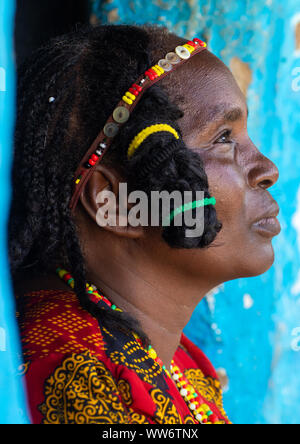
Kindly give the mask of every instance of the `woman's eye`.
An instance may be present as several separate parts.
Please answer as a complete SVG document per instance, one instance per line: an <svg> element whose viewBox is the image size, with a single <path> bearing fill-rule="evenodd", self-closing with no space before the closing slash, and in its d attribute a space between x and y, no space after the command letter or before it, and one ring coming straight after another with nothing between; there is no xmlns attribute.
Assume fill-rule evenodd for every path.
<svg viewBox="0 0 300 444"><path fill-rule="evenodd" d="M232 143L232 139L230 138L231 134L231 132L232 131L228 130L226 131L217 139L215 143L222 143L220 144Z"/></svg>

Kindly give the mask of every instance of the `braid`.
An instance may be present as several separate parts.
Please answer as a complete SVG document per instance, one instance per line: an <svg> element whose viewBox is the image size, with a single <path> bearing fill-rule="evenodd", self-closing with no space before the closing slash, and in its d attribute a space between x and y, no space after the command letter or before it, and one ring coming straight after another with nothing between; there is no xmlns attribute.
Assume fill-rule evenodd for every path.
<svg viewBox="0 0 300 444"><path fill-rule="evenodd" d="M85 27L53 40L33 55L20 70L21 76L18 83L18 117L15 135L14 169L12 174L13 196L9 224L9 241L10 261L13 277L25 266L32 273L48 271L61 263L69 268L75 280L75 291L82 307L89 311L101 324L127 331L135 331L146 345L151 342L137 321L124 312L105 310L90 300L86 292L85 263L76 226L69 209L75 171L80 161L124 92L133 81L154 62L150 48L150 34L159 43L162 54L167 52L170 38L166 38L166 29L157 27L144 27L104 25L95 27ZM170 134L154 134L145 140L131 158L127 159L128 144L140 130L152 124L163 122L171 125L180 133L177 122L183 115L182 111L169 100L169 91L154 84L146 93L135 109L132 116L120 132L103 161L112 163L124 168L129 191L139 189L150 195L152 190L204 191L205 197L209 197L208 181L201 158L186 147L182 139L174 141ZM185 227L163 227L162 237L173 248L199 248L208 247L221 229L214 207L204 208L205 230L201 238L185 238ZM55 97L55 102L50 104L48 100L50 95Z"/></svg>

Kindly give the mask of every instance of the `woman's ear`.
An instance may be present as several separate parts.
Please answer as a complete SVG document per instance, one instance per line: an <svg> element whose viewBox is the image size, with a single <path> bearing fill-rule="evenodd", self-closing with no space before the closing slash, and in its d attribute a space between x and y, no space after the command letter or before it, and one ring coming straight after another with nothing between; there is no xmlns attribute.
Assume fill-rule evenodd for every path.
<svg viewBox="0 0 300 444"><path fill-rule="evenodd" d="M120 236L134 238L138 238L143 236L145 227L141 226L134 227L129 225L128 218L128 213L132 205L128 204L127 193L123 193L125 188L127 191L127 184L123 179L121 175L116 169L111 166L99 164L86 184L80 196L80 202L87 215L99 226Z"/></svg>

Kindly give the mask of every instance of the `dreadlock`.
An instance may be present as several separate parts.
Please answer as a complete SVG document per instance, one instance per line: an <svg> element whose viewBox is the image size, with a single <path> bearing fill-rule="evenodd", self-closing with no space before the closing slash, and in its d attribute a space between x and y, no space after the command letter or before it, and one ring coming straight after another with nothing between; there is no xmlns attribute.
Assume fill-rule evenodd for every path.
<svg viewBox="0 0 300 444"><path fill-rule="evenodd" d="M52 271L57 264L63 264L69 268L75 280L75 291L83 308L87 310L105 326L114 326L124 331L135 331L146 346L150 342L137 320L123 312L102 310L87 297L85 285L86 269L78 232L69 208L73 187L74 174L80 161L129 85L164 53L181 43L182 39L168 32L166 28L151 26L104 25L93 27L88 26L52 40L33 54L21 68L18 78L18 107L15 140L14 166L12 174L13 192L9 224L9 248L12 276L25 269L30 273ZM154 190L204 191L204 197L210 197L207 178L200 156L187 148L182 140L176 141L168 135L155 134L146 140L129 161L126 155L129 142L143 127L163 121L170 124L180 132L177 121L184 115L177 105L169 100L170 86L163 79L162 86L154 85L146 93L135 109L131 118L119 133L103 160L124 169L129 191L139 189L149 194ZM208 248L223 225L217 220L216 211L211 205L204 209L205 232L198 238L185 238L185 225L164 227L161 232L164 239L173 248ZM49 102L50 96L56 99Z"/></svg>

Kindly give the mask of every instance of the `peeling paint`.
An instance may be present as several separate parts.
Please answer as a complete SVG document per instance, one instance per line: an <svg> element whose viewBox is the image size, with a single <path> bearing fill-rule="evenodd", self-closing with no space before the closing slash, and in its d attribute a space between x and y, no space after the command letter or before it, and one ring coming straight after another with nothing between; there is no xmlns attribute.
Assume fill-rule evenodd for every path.
<svg viewBox="0 0 300 444"><path fill-rule="evenodd" d="M298 50L300 50L300 21L299 21L296 26L295 31L296 48Z"/></svg>
<svg viewBox="0 0 300 444"><path fill-rule="evenodd" d="M253 307L254 303L254 301L250 294L245 294L243 297L243 305L245 309L249 309Z"/></svg>
<svg viewBox="0 0 300 444"><path fill-rule="evenodd" d="M119 20L118 9L119 8L116 8L108 12L108 22L111 23L117 22Z"/></svg>
<svg viewBox="0 0 300 444"><path fill-rule="evenodd" d="M248 89L252 81L252 71L248 63L246 63L241 60L237 57L233 57L230 62L230 68L241 90L245 96L246 97L247 97Z"/></svg>

